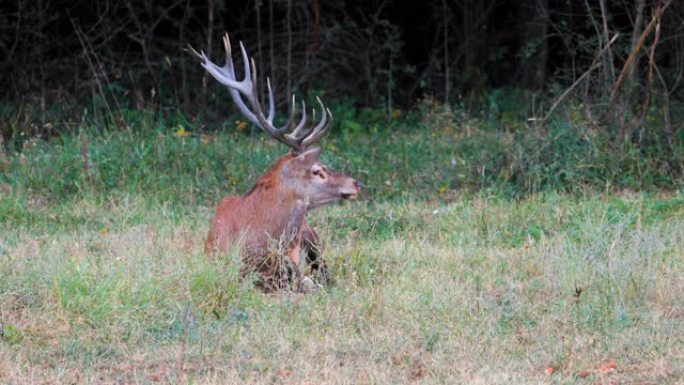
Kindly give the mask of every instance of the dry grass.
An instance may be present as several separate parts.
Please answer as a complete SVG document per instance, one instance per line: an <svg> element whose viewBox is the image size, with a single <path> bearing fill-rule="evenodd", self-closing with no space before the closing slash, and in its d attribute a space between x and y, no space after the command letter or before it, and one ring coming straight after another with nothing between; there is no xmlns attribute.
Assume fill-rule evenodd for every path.
<svg viewBox="0 0 684 385"><path fill-rule="evenodd" d="M388 384L393 383L542 384L563 383L596 384L672 384L684 382L684 206L680 195L656 197L633 194L618 197L543 195L516 202L491 198L460 198L450 203L406 203L356 204L322 209L312 218L326 243L326 254L336 283L313 296L288 293L265 296L238 277L239 264L232 255L215 261L203 257L201 249L211 209L199 208L194 215L180 216L174 208L129 198L103 203L77 202L59 207L31 207L37 218L18 227L4 222L0 228L0 320L3 334L0 343L0 384L43 383L123 384L154 383Z"/></svg>

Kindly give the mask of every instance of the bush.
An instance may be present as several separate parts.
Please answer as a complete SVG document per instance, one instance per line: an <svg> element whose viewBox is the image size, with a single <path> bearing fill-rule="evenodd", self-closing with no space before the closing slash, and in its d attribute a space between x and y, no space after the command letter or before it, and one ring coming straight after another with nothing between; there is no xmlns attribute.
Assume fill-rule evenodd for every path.
<svg viewBox="0 0 684 385"><path fill-rule="evenodd" d="M519 196L545 190L580 191L587 189L676 189L681 187L684 163L684 133L671 134L648 125L622 141L613 131L596 128L576 116L549 122L544 128L533 126L520 119L511 127L511 114L496 114L485 111L473 115L426 100L412 110L390 121L385 120L380 110L356 109L350 101L339 103L335 125L324 142L324 161L357 177L364 182L367 199L414 198L418 199L449 198L457 189L471 191L485 189L511 196ZM35 195L54 200L88 196L106 197L112 194L144 194L159 200L209 202L227 194L245 192L285 149L255 128L230 122L223 130L207 131L200 119L188 119L174 112L166 116L145 111L129 115L128 130L104 129L96 122L86 123L77 131L46 139L36 137L11 140L0 178L3 190Z"/></svg>

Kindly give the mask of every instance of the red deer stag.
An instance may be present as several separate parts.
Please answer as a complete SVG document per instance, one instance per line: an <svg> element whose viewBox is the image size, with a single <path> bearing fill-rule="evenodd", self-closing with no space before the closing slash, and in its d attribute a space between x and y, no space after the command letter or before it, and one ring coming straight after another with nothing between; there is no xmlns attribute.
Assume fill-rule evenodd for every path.
<svg viewBox="0 0 684 385"><path fill-rule="evenodd" d="M254 61L248 59L244 46L240 43L245 75L243 80L236 80L229 37L227 33L223 38L226 54L226 62L222 68L213 63L204 53L190 49L201 61L201 65L218 81L227 86L234 103L245 117L273 138L290 147L291 151L277 160L270 170L263 175L246 195L225 197L217 207L205 246L206 254L212 254L218 250L225 251L239 244L247 272L257 271L259 275L259 286L266 290L278 290L287 286L289 282L289 274L282 274L289 268L294 273L298 288L302 281L302 275L305 269L317 270L324 282L327 278L325 263L319 253L319 239L315 231L309 227L306 217L310 210L330 202L356 198L360 192L359 182L354 179L328 168L319 161L320 147L312 147L326 132L332 123L332 113L318 100L321 110L321 118L317 125L307 124L306 108L303 101L300 121L295 123L296 102L293 94L288 122L281 127L276 127L273 122L275 115L273 92L268 77L267 82L269 110L265 117L257 93L257 77ZM290 266L283 262L283 256L287 257Z"/></svg>

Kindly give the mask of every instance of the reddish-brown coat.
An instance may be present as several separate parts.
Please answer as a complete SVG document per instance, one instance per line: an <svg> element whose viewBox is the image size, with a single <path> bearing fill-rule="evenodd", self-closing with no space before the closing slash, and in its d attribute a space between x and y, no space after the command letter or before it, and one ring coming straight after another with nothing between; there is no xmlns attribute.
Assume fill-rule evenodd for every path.
<svg viewBox="0 0 684 385"><path fill-rule="evenodd" d="M249 271L257 271L261 277L263 286L269 289L276 289L281 286L282 257L286 256L295 275L299 277L303 266L300 260L300 254L304 252L317 254L318 238L306 221L306 215L310 209L329 202L343 199L354 198L359 194L358 181L329 169L318 162L319 149L315 149L301 155L289 154L278 159L269 171L259 179L250 192L243 196L231 196L224 198L217 208L205 246L206 254L212 254L218 250L226 251L236 246L240 247L245 267Z"/></svg>

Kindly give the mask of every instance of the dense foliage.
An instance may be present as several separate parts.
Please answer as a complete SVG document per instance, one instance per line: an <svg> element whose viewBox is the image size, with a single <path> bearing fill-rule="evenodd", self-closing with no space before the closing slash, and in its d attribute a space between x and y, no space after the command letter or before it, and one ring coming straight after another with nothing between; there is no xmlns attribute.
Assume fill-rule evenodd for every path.
<svg viewBox="0 0 684 385"><path fill-rule="evenodd" d="M367 170L381 197L413 189L496 188L513 195L547 188L569 190L586 187L677 189L682 179L682 147L684 44L682 30L684 11L681 2L656 0L575 2L550 0L508 1L311 1L297 0L184 2L180 1L17 1L1 5L0 44L3 95L0 99L0 163L13 164L27 158L32 171L3 165L3 183L29 174L31 190L69 195L87 185L102 191L130 185L142 188L168 170L212 174L208 180L199 175L184 186L206 193L220 187L220 177L242 172L226 165L225 157L243 153L253 144L240 141L247 126L237 122L224 88L207 76L185 49L189 43L221 62L220 37L225 30L244 42L262 74L271 75L282 112L290 90L309 100L320 94L336 114L331 143L355 169ZM388 151L406 165L406 176L379 173L378 154ZM179 128L193 134L178 143L170 139ZM50 171L69 178L43 186ZM395 132L410 131L414 142L395 140ZM236 151L224 144L227 137L242 143ZM159 151L157 135L173 141ZM220 145L208 145L202 138L221 138ZM120 178L131 169L140 180ZM236 176L239 181L254 181L252 174ZM444 139L436 144L421 144L435 137ZM212 147L206 159L195 155ZM386 179L398 186L384 185ZM47 168L35 168L42 161Z"/></svg>
<svg viewBox="0 0 684 385"><path fill-rule="evenodd" d="M545 190L580 192L588 190L659 189L673 190L682 186L682 166L684 162L684 130L669 138L641 132L632 139L620 143L607 132L593 129L587 121L552 120L544 130L502 125L498 119L466 119L460 114L439 104L426 101L390 125L381 117L382 111L365 109L357 115L357 109L340 103L333 112L338 117L336 129L324 140L324 159L335 168L344 170L364 182L364 199L381 200L402 198L423 200L440 199L449 201L461 192L484 190L508 196L518 196ZM0 164L0 185L24 197L37 196L53 201L144 194L154 195L156 199L184 204L215 201L226 193L244 193L284 150L283 146L241 121L229 122L218 131L205 131L201 122L188 122L182 114L170 117L149 112L136 113L130 131L89 129L65 134L47 141L36 138L23 141L19 150L8 155ZM22 213L4 212L20 221ZM359 121L369 124L369 128L360 128Z"/></svg>

